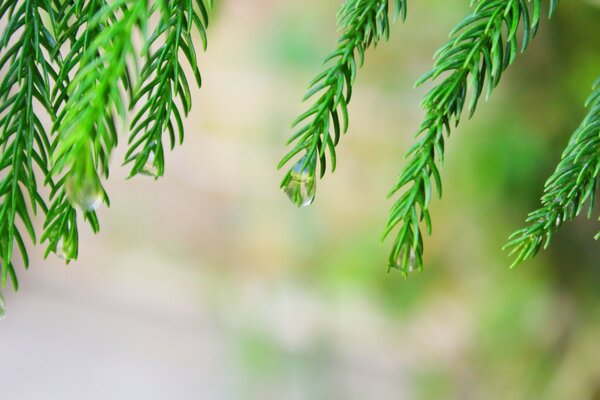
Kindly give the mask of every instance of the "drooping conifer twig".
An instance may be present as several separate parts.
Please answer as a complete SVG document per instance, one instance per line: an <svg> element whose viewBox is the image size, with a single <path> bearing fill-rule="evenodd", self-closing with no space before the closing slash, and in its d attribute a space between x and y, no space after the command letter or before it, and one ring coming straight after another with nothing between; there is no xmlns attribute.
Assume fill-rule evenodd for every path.
<svg viewBox="0 0 600 400"><path fill-rule="evenodd" d="M335 50L327 56L324 63L327 67L311 82L309 90L303 100L307 100L316 97L314 103L293 123L293 127L300 127L287 143L294 146L281 161L278 168L282 167L298 155L302 155L297 164L290 168L281 182L281 187L287 187L295 176L305 174L311 183L308 192L314 196L314 173L318 167L322 178L325 173L327 164L326 150L329 152L331 171L335 170L336 162L335 148L339 141L341 133L345 133L348 128L348 114L347 107L352 95L352 89L358 69L364 62L364 53L371 45L376 46L381 40L389 38L389 0L346 0L338 14L338 26L342 33ZM404 19L406 15L406 0L394 0L394 19L400 16ZM297 193L300 189L298 188L288 193L293 202L299 206L309 204L313 199L305 199Z"/></svg>
<svg viewBox="0 0 600 400"><path fill-rule="evenodd" d="M106 27L107 22L117 20L114 11L110 18L104 18L91 25L94 16L107 9L108 3L104 0L92 0L88 2L65 2L57 11L57 25L56 30L57 38L54 54L56 59L62 60L61 48L67 47L67 51L54 83L52 94L53 107L58 111L53 121L53 130L55 134L51 151L56 152L60 142L60 135L57 133L60 121L64 118L70 90L71 77L76 75L81 67L81 62L95 40ZM69 199L65 188L68 174L64 174L56 183L49 182L51 189L50 198L52 202L44 226L42 241L48 241L46 256L51 252L58 254L68 262L78 256L78 239L77 212L75 207ZM99 231L99 222L93 209L84 213L84 217L90 224L94 232ZM106 124L111 124L111 129L115 130L112 114L104 120ZM96 57L102 57L99 47L92 54ZM127 74L124 85L129 83ZM56 173L51 171L47 179Z"/></svg>
<svg viewBox="0 0 600 400"><path fill-rule="evenodd" d="M435 185L439 197L442 192L438 163L443 164L445 137L450 134L451 126L459 123L462 112L466 108L470 117L474 112L485 85L488 96L498 83L504 70L512 63L518 51L517 35L521 26L522 36L521 52L525 49L537 31L542 0L479 0L475 3L473 13L462 21L451 33L449 42L436 53L436 61L432 70L421 78L417 84L443 76L442 80L426 96L422 104L426 114L417 134L418 142L412 146L407 155L409 159L390 195L401 193L390 212L384 238L396 228L395 242L389 257L389 268L398 268L404 275L413 270L421 270L423 266L423 236L420 223L424 224L427 233L431 234L431 222L429 207ZM550 0L550 16L556 7L558 0Z"/></svg>
<svg viewBox="0 0 600 400"><path fill-rule="evenodd" d="M211 1L197 0L174 0L156 4L155 9L160 15L160 21L147 43L148 58L141 72L140 82L132 100L131 107L139 103L143 104L131 123L130 146L126 156L126 163L132 163L131 176L140 173L160 177L164 172L163 134L168 133L171 150L178 140L180 144L183 140L183 128L182 115L187 115L191 109L192 102L189 85L182 65L178 58L180 54L186 58L195 78L197 86L201 87L201 78L192 36L194 25L201 39L203 50L207 47L206 31L208 24L207 6L211 6ZM180 108L176 101L178 96L181 104ZM160 46L155 52L152 47Z"/></svg>
<svg viewBox="0 0 600 400"><path fill-rule="evenodd" d="M594 83L593 92L586 102L589 112L580 125L571 137L556 169L546 182L540 208L530 213L526 221L528 225L512 234L505 248L512 248L510 255L515 255L513 267L524 261L532 258L543 248L547 248L553 236L562 226L566 221L571 221L587 207L587 218L592 218L600 177L600 78ZM600 232L595 238L600 239Z"/></svg>
<svg viewBox="0 0 600 400"><path fill-rule="evenodd" d="M53 126L57 133L53 146L53 174L61 176L52 189L52 204L47 215L43 238L49 242L47 252L61 253L67 261L78 256L78 238L75 206L81 209L95 232L99 229L98 219L94 211L103 202L109 202L100 179L108 177L110 155L117 142L117 118L125 119L127 106L122 92L130 86L127 64L128 60L136 58L131 36L136 28L144 33L148 5L146 0L117 0L113 2L93 0L88 3L78 2L73 4L62 14L65 33L61 42L70 41L71 47L61 70L57 103L65 102ZM75 69L72 81L68 75ZM70 19L76 19L76 24L69 24Z"/></svg>
<svg viewBox="0 0 600 400"><path fill-rule="evenodd" d="M19 248L25 267L29 266L24 234L28 234L32 241L36 242L36 235L28 208L29 204L34 215L39 208L46 213L46 204L39 192L34 170L38 168L44 175L48 175L50 146L48 136L36 112L36 108L41 107L50 115L56 114L49 99L50 83L56 76L56 65L50 57L55 45L55 41L52 31L45 23L40 13L47 14L50 24L55 24L56 15L51 3L43 0L30 0L19 2L5 0L0 2L0 19L6 22L0 41L0 69L5 69L0 85L0 274L3 288L10 275L14 288L18 287L13 257L15 245ZM19 220L25 230L18 227Z"/></svg>
<svg viewBox="0 0 600 400"><path fill-rule="evenodd" d="M127 160L134 163L134 173L140 172L140 161L148 161L152 144L160 143L162 132L168 131L173 146L175 140L174 123L177 127L179 139L183 136L181 118L190 111L191 94L179 57L187 58L199 86L200 78L191 33L194 25L206 47L207 6L211 0L79 0L62 2L57 0L0 0L0 21L4 27L0 41L0 69L3 75L0 84L0 271L3 286L9 275L17 287L17 279L13 264L14 246L21 250L24 264L28 264L24 233L37 240L30 215L40 209L47 215L41 240L47 242L47 253L54 252L68 260L78 257L77 207L96 232L100 228L94 209L108 199L100 181L108 177L110 156L117 143L119 127L132 103L140 107L138 118L134 119L132 139L140 134L131 149L141 148L135 154L130 152ZM140 32L149 56L139 78L135 66L139 56L133 43L133 34ZM39 170L50 190L50 208L38 191L34 169ZM146 22L157 10L161 17L150 39L146 35ZM154 165L159 176L164 169L161 143ZM54 137L44 130L42 119L51 119ZM175 105L175 96L180 98L181 106ZM152 44L161 46L154 53Z"/></svg>

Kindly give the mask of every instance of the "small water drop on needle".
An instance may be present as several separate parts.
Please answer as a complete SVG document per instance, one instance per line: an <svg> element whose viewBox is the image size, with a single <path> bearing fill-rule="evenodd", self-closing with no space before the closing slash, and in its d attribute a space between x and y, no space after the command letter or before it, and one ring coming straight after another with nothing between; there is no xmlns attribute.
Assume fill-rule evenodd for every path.
<svg viewBox="0 0 600 400"><path fill-rule="evenodd" d="M61 237L57 243L56 248L55 254L60 258L64 260L68 263L75 258L74 254L74 245L63 237Z"/></svg>
<svg viewBox="0 0 600 400"><path fill-rule="evenodd" d="M403 268L404 261L406 253L406 250L402 251L398 256L396 263L397 268L402 271L408 273L412 272L416 270L416 257L414 249L410 248L408 258L406 265L406 268Z"/></svg>
<svg viewBox="0 0 600 400"><path fill-rule="evenodd" d="M299 207L305 207L311 204L314 200L316 192L315 166L315 162L308 160L308 155L305 155L293 166L290 172L290 179L284 189L284 191L292 203Z"/></svg>
<svg viewBox="0 0 600 400"><path fill-rule="evenodd" d="M4 298L1 292L0 293L0 320L4 319L6 312L6 303Z"/></svg>
<svg viewBox="0 0 600 400"><path fill-rule="evenodd" d="M140 172L144 175L150 176L153 177L157 177L158 173L158 168L155 164L155 158L156 158L154 150L151 150L149 153L145 163L143 167Z"/></svg>
<svg viewBox="0 0 600 400"><path fill-rule="evenodd" d="M409 257L408 272L412 272L415 271L416 263L416 258L415 254L414 249L411 248Z"/></svg>
<svg viewBox="0 0 600 400"><path fill-rule="evenodd" d="M66 188L68 197L72 204L76 206L85 212L90 212L94 211L100 207L104 200L104 193L100 184L96 179L87 179L83 181L77 186L71 177L67 183Z"/></svg>

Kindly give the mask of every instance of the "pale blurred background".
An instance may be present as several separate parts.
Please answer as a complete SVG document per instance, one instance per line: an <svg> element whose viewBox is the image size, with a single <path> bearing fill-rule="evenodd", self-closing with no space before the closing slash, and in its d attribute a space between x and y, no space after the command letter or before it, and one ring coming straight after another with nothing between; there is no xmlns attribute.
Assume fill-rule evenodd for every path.
<svg viewBox="0 0 600 400"><path fill-rule="evenodd" d="M7 316L0 324L0 398L17 400L124 399L386 400L391 399L600 399L600 247L593 239L599 223L581 218L565 227L548 251L513 271L502 247L510 233L521 226L527 213L537 206L545 178L551 173L569 136L586 112L583 103L600 71L600 8L597 1L562 1L553 21L542 20L540 33L524 57L520 55L493 96L449 139L447 160L443 168L444 199L433 204L434 235L426 240L426 270L405 280L397 273L385 273L390 242L378 242L392 201L384 199L403 165L403 156L422 117L419 102L429 86L413 90L413 82L431 67L431 55L446 40L448 31L468 13L468 0L410 1L408 22L394 24L390 41L370 52L358 78L350 108L351 128L339 146L338 170L319 182L316 203L307 209L295 209L278 188L282 174L275 169L290 133L289 124L305 108L299 101L336 39L335 14L340 2L273 0L218 1L209 32L209 51L199 59L205 85L194 93L193 114L187 119L185 144L168 155L166 176L158 182L142 177L126 181L127 170L120 167L123 149L115 155L112 176L107 186L113 205L100 211L102 232L95 236L82 224L80 260L67 266L53 256L43 262L41 246L33 250L30 271L19 270L21 288L16 294L6 287Z"/></svg>

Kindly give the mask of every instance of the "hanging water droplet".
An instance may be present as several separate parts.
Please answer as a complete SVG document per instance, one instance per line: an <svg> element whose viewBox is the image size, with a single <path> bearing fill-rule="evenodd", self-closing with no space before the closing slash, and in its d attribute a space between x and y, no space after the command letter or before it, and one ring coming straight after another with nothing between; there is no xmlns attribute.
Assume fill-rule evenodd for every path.
<svg viewBox="0 0 600 400"><path fill-rule="evenodd" d="M6 303L4 298L1 292L0 293L0 320L4 319L6 311Z"/></svg>
<svg viewBox="0 0 600 400"><path fill-rule="evenodd" d="M65 237L61 237L57 243L55 253L58 257L63 259L67 263L76 258L76 248L74 243Z"/></svg>
<svg viewBox="0 0 600 400"><path fill-rule="evenodd" d="M556 226L559 227L561 225L562 221L562 216L559 214L556 219Z"/></svg>
<svg viewBox="0 0 600 400"><path fill-rule="evenodd" d="M69 177L66 186L67 195L71 203L85 212L95 211L104 201L104 193L100 183L97 179L84 179L76 185L73 178Z"/></svg>
<svg viewBox="0 0 600 400"><path fill-rule="evenodd" d="M405 268L403 268L404 261L406 252L404 249L398 256L396 260L396 264L397 268L403 272L409 273L416 270L416 255L414 249L410 248L408 255L407 263Z"/></svg>
<svg viewBox="0 0 600 400"><path fill-rule="evenodd" d="M553 204L558 205L562 204L564 202L565 198L563 195L561 195L557 197L552 201Z"/></svg>
<svg viewBox="0 0 600 400"><path fill-rule="evenodd" d="M289 199L298 207L305 207L309 205L313 202L316 193L315 164L315 160L308 160L308 155L305 155L293 166L290 172L290 179L284 190Z"/></svg>
<svg viewBox="0 0 600 400"><path fill-rule="evenodd" d="M408 268L408 272L412 272L415 271L416 263L416 256L414 251L415 250L411 248L410 252Z"/></svg>
<svg viewBox="0 0 600 400"><path fill-rule="evenodd" d="M157 177L158 173L158 168L155 164L155 159L156 157L154 149L153 151L152 149L149 153L145 163L143 167L140 171L141 174L153 177Z"/></svg>

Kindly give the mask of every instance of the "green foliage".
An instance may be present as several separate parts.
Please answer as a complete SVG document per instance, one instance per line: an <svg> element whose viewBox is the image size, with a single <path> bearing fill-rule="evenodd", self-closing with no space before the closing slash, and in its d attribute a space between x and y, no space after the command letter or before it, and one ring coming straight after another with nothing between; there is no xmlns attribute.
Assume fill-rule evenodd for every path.
<svg viewBox="0 0 600 400"><path fill-rule="evenodd" d="M359 67L363 64L365 50L371 46L375 46L383 39L387 39L389 35L389 0L346 0L338 14L338 26L342 33L336 49L326 57L324 62L327 66L310 84L309 90L305 96L304 101L317 96L316 101L293 123L293 127L301 126L289 140L288 144L294 143L293 147L281 161L278 168L282 167L301 152L300 165L291 167L282 180L281 187L285 188L291 181L294 170L304 170L308 168L314 172L319 164L321 178L326 173L327 159L325 152L329 152L332 173L335 169L336 163L335 148L339 142L341 133L345 133L348 128L348 112L347 107L352 95L352 88ZM406 15L406 0L395 0L394 19L400 16L404 19Z"/></svg>
<svg viewBox="0 0 600 400"><path fill-rule="evenodd" d="M131 122L130 147L126 157L126 163L133 163L131 176L140 173L153 175L158 178L164 174L164 155L162 143L162 134L168 131L171 149L175 146L177 136L180 144L183 140L182 112L185 116L191 109L191 96L188 82L178 56L180 52L184 54L191 67L198 87L201 87L201 79L191 35L194 24L201 36L203 48L207 47L206 30L208 23L207 8L202 2L198 2L199 13L194 9L191 0L177 0L163 3L157 8L161 17L160 22L146 44L149 55L141 72L140 83L135 93L131 106L141 102L145 95L148 98ZM156 52L152 52L151 46L161 40L160 48ZM175 98L180 97L181 111L177 106ZM177 128L176 136L173 120Z"/></svg>
<svg viewBox="0 0 600 400"><path fill-rule="evenodd" d="M179 59L180 54L187 58L198 84L200 80L195 52L191 37L194 26L198 31L206 48L207 2L200 0L157 1L143 0L76 0L72 1L44 0L1 1L0 19L5 25L0 44L0 67L4 73L0 86L0 125L2 129L0 139L0 239L2 286L10 274L16 289L17 279L14 267L13 247L18 245L26 267L28 260L22 231L36 241L36 234L30 216L40 209L47 215L41 240L48 242L46 254L54 251L69 261L78 255L77 208L95 231L99 230L99 222L94 210L103 202L109 203L101 181L109 177L109 161L129 109L140 106L132 125L131 141L140 135L129 151L126 162L133 162L132 175L143 172L151 151L155 151L156 177L163 174L162 133L168 130L172 146L175 141L172 119L177 121L179 141L183 138L181 113L187 114L191 106L190 90ZM137 61L140 55L134 43L135 34L141 36L147 61L138 74ZM39 193L35 173L37 166L50 190L48 200ZM148 21L155 12L161 16L150 38L146 34ZM52 135L44 130L41 120L45 116L52 120ZM175 102L176 96L181 99L181 112ZM152 46L159 47L154 54Z"/></svg>
<svg viewBox="0 0 600 400"><path fill-rule="evenodd" d="M102 183L109 175L109 161L127 117L132 112L125 163L131 166L130 176L141 174L158 178L165 173L163 140L168 140L170 148L183 141L183 117L191 111L191 89L183 67L188 64L198 87L202 84L192 35L198 32L204 50L207 44L206 33L210 0L17 0L0 0L0 21L5 27L0 38L0 99L0 271L3 286L10 277L17 288L13 248L18 247L26 267L28 263L25 238L37 239L31 218L41 209L46 218L41 240L47 242L47 251L62 255L68 261L78 256L78 213L97 231L100 225L95 210L102 203L110 203ZM536 36L543 0L473 0L474 11L452 30L449 41L437 52L435 66L416 83L439 80L422 102L426 114L417 134L418 141L408 152L408 160L389 196L399 195L390 212L384 236L394 233L395 239L388 266L404 273L423 268L423 229L430 235L432 227L429 206L435 191L441 197L442 189L439 168L444 159L445 140L465 111L472 116L485 89L488 97L498 84L504 71ZM296 205L310 205L315 195L317 170L322 179L329 163L333 173L340 136L348 131L348 107L358 69L363 65L366 49L389 37L390 17L406 19L407 0L345 0L336 18L341 34L334 51L325 59L323 71L311 82L304 100L316 99L292 125L298 129L287 142L293 146L279 164L279 169L295 158L280 184ZM541 208L530 214L528 226L512 235L509 245L517 257L515 264L534 256L562 224L578 215L588 200L591 217L600 166L599 138L600 83L588 102L592 109L567 146L557 170L547 182ZM38 191L37 170L50 190L47 198ZM44 116L52 121L51 133L44 130ZM548 0L550 16L559 0ZM138 68L139 58L145 58L142 67ZM142 41L137 48L136 34Z"/></svg>
<svg viewBox="0 0 600 400"><path fill-rule="evenodd" d="M426 115L416 135L418 140L407 152L408 160L389 196L399 195L389 214L384 237L395 231L395 241L389 257L388 269L399 269L403 274L423 268L423 229L431 235L432 227L429 206L435 191L441 198L442 188L439 166L443 164L446 138L459 123L464 110L472 117L485 88L487 97L499 83L504 71L514 60L519 51L523 52L536 34L543 4L542 0L473 0L474 11L452 30L449 41L435 54L436 61L433 69L418 80L417 86L429 81L441 80L428 93L422 103ZM313 173L318 168L322 178L326 170L328 150L332 172L336 164L335 149L342 133L348 130L348 106L357 69L364 61L364 50L389 35L388 1L348 0L339 12L339 24L342 34L337 47L325 61L329 66L313 80L304 100L317 96L317 100L292 125L300 127L288 142L294 145L279 165L279 169L299 155L299 159L287 172L281 184L294 204L301 206L310 204L313 196L300 196L304 181L296 182L295 175ZM590 197L590 213L596 188L597 165L596 136L597 121L590 114L570 144L556 174L549 180L543 201L544 208L532 213L528 221L535 224L516 233L510 243L518 254L517 263L536 254L545 235L547 245L554 230L580 212L583 203ZM395 17L406 14L406 1L396 1ZM559 0L548 0L549 16L554 13ZM598 100L596 93L589 102ZM598 112L594 104L591 113Z"/></svg>
<svg viewBox="0 0 600 400"><path fill-rule="evenodd" d="M525 260L533 258L541 248L547 248L555 232L559 230L566 221L572 221L587 206L587 213L588 219L592 217L600 175L600 78L594 85L593 92L585 104L590 110L586 117L571 137L556 169L545 184L544 193L541 199L542 206L529 214L526 221L529 225L512 234L506 247L512 248L511 253L516 256L513 266ZM595 238L600 239L600 232Z"/></svg>
<svg viewBox="0 0 600 400"><path fill-rule="evenodd" d="M429 207L435 187L439 196L443 193L438 164L442 164L444 159L445 136L450 134L452 125L457 126L465 107L471 117L486 85L488 97L499 82L503 72L513 61L519 49L517 37L520 25L523 37L521 47L522 52L536 33L540 16L541 0L533 0L531 6L527 0L478 0L473 13L456 26L450 35L450 39L436 54L436 62L432 70L421 78L417 84L443 76L442 81L429 91L422 103L426 115L417 133L418 142L412 146L407 155L409 159L390 195L403 190L390 212L384 236L389 234L398 226L393 247L389 257L389 268L398 268L404 275L413 270L421 270L423 266L423 236L420 223L424 223L426 232L430 235L432 227ZM557 0L550 0L550 16L557 5Z"/></svg>
<svg viewBox="0 0 600 400"><path fill-rule="evenodd" d="M0 39L1 52L0 68L5 70L4 76L0 84L0 149L0 250L1 254L0 265L3 287L9 274L16 289L18 285L13 260L13 250L15 244L19 247L25 266L29 265L22 232L26 232L34 242L36 238L28 205L32 206L30 211L35 214L38 208L46 212L46 205L38 190L38 185L34 172L35 165L48 177L50 150L48 136L34 108L40 106L52 115L53 107L49 100L50 82L57 75L49 54L55 49L55 41L50 30L42 23L42 12L50 17L51 22L55 23L55 15L50 1L38 0L29 0L22 2L3 1L0 5L0 19L6 20L6 26ZM18 219L22 224L24 230L19 227Z"/></svg>
<svg viewBox="0 0 600 400"><path fill-rule="evenodd" d="M56 135L53 145L53 174L62 176L53 187L51 197L53 201L48 213L43 238L49 242L48 251L54 252L68 250L65 254L67 261L77 257L77 224L75 206L79 205L96 233L99 228L98 220L94 211L101 201L107 198L100 182L101 177L109 177L109 157L118 140L116 123L117 115L124 119L126 107L118 81L122 83L125 90L131 85L126 61L134 52L131 37L134 28L142 26L146 19L146 2L121 0L112 3L96 0L88 3L73 4L61 13L60 29L63 33L59 38L59 45L71 42L70 49L60 70L58 82L65 82L74 70L73 79L55 88L55 107L60 108L53 127ZM98 204L87 204L88 198L98 197ZM71 19L77 20L75 24L68 24ZM81 38L76 34L82 30ZM59 243L64 249L58 249Z"/></svg>
<svg viewBox="0 0 600 400"><path fill-rule="evenodd" d="M435 67L418 81L417 86L429 81L442 80L428 92L422 103L426 115L417 133L418 140L407 153L408 163L388 196L399 195L389 215L384 237L396 230L395 241L389 257L388 269L398 268L403 274L423 268L423 224L426 233L431 235L432 227L429 206L435 190L441 198L442 188L439 166L443 163L446 137L450 135L452 126L458 126L464 109L472 117L485 88L487 97L498 84L504 71L514 60L519 50L524 51L537 32L542 6L542 0L481 0L473 2L474 11L454 28L447 43L436 54ZM372 41L376 45L378 41L388 35L387 2L348 0L340 11L339 24L343 32L336 49L325 61L336 60L314 79L304 100L319 95L313 105L292 124L301 128L288 141L295 145L279 164L280 168L301 152L302 158L288 170L281 184L289 193L294 171L314 171L319 165L321 178L326 170L327 158L325 152L329 151L332 172L336 164L335 149L342 133L348 130L347 104L350 100L357 67L364 62L364 51ZM510 244L518 255L515 263L534 256L542 245L545 235L547 246L554 231L564 223L578 215L586 200L590 199L589 214L591 214L596 187L597 165L598 156L595 144L598 139L595 102L599 96L595 93L590 100L592 111L569 145L557 170L548 182L543 200L544 207L532 213L527 220L533 224L512 236ZM406 2L396 2L396 17L400 12L405 18ZM549 16L554 13L559 0L549 0ZM296 205L311 204L303 199L291 198ZM359 57L355 61L355 51Z"/></svg>

